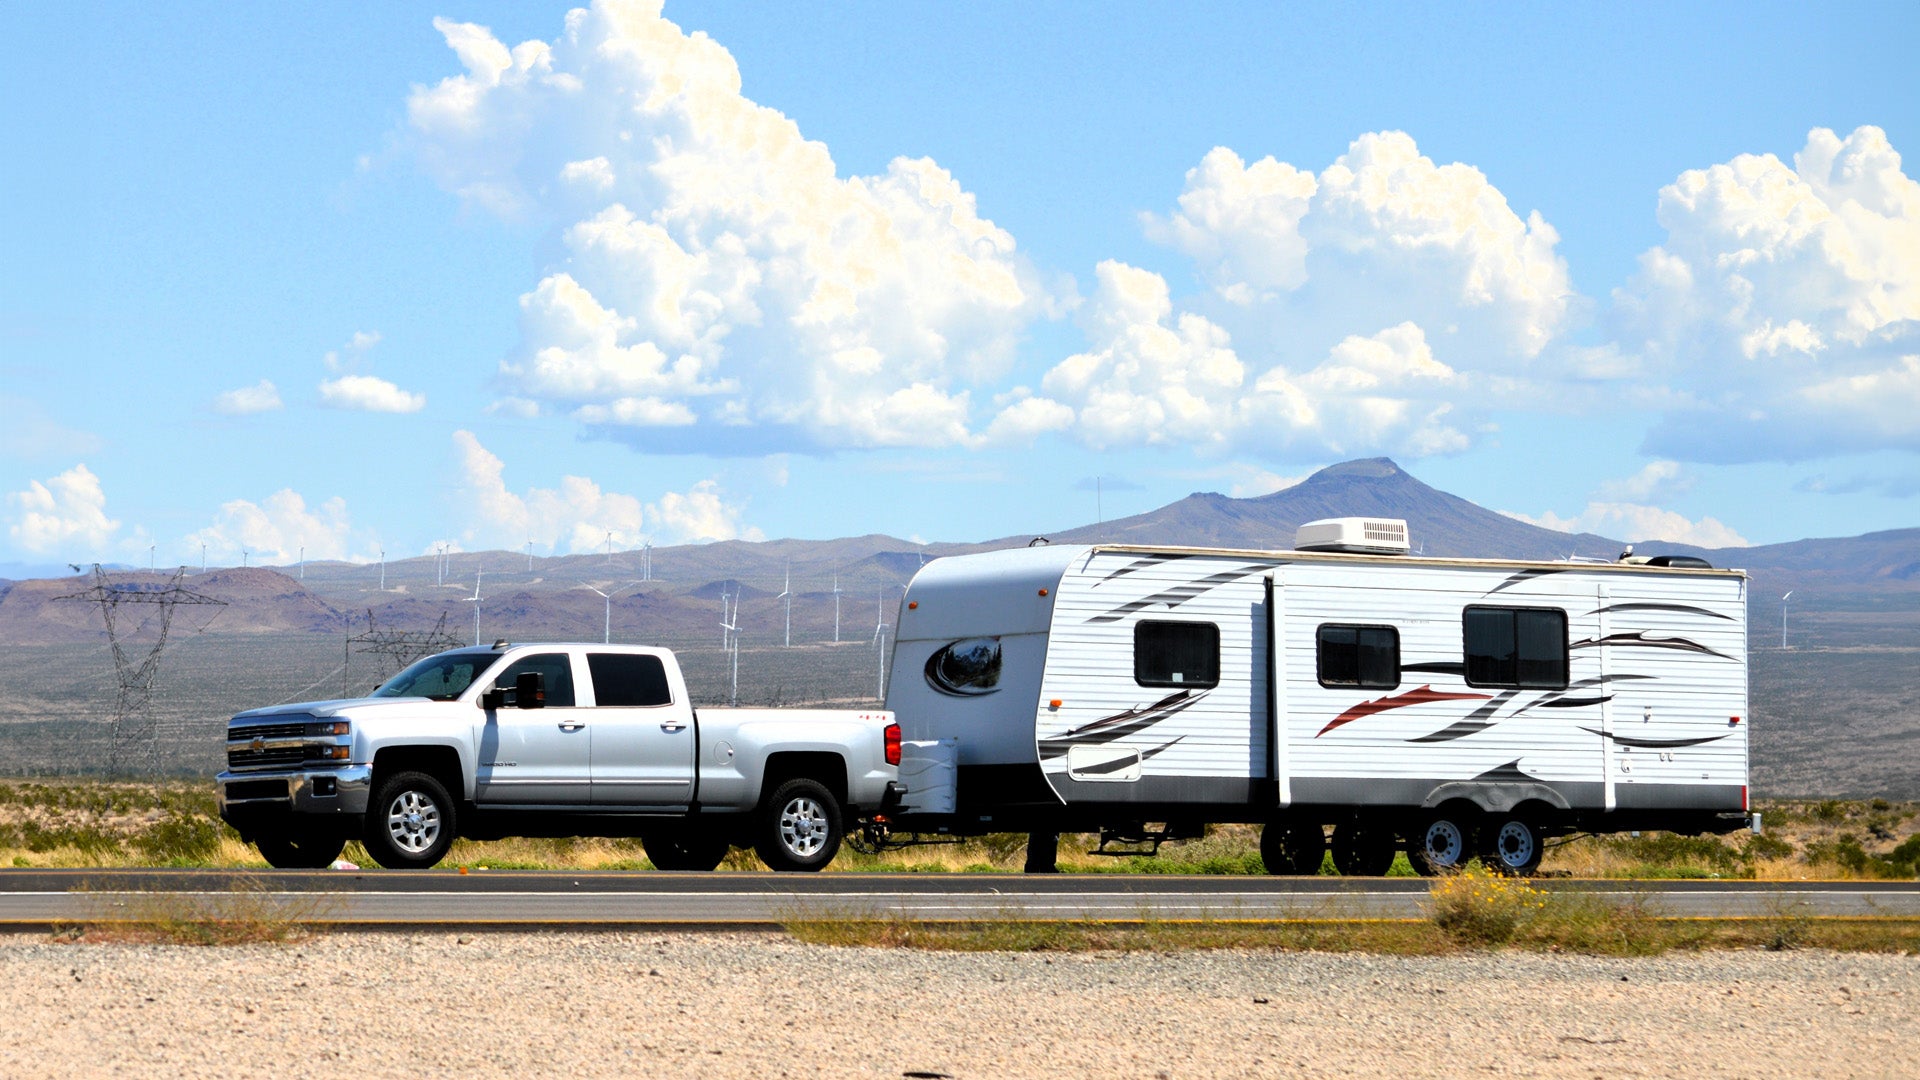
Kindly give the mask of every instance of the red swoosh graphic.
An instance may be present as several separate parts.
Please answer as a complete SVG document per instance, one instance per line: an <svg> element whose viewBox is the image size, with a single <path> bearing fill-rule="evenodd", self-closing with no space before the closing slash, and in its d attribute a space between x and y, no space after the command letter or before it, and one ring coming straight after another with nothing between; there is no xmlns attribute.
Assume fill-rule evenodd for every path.
<svg viewBox="0 0 1920 1080"><path fill-rule="evenodd" d="M1316 734L1316 738L1355 720L1378 713L1402 707L1440 701L1477 699L1482 700L1492 697L1486 694L1441 692L1433 690L1430 685L1424 685L1405 693L1359 704L1350 708L1335 718Z"/></svg>

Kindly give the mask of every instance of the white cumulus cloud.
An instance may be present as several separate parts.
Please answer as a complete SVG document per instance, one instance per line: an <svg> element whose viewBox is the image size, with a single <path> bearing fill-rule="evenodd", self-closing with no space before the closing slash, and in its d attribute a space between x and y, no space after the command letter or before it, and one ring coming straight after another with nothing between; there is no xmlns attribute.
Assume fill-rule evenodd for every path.
<svg viewBox="0 0 1920 1080"><path fill-rule="evenodd" d="M7 494L12 513L8 532L21 549L37 554L59 554L64 557L97 558L113 541L122 523L107 516L105 495L100 479L83 464L78 465L45 481L30 481L27 490Z"/></svg>
<svg viewBox="0 0 1920 1080"><path fill-rule="evenodd" d="M231 562L240 562L243 554L251 564L292 564L303 556L308 559L348 559L351 522L344 499L334 497L310 509L302 495L285 488L256 503L242 498L223 503L212 525L188 535L186 542L190 549L204 543L209 555Z"/></svg>
<svg viewBox="0 0 1920 1080"><path fill-rule="evenodd" d="M323 381L318 387L322 403L329 407L353 410L404 414L417 412L424 408L426 401L425 395L406 391L386 380L371 375L345 375L335 379Z"/></svg>
<svg viewBox="0 0 1920 1080"><path fill-rule="evenodd" d="M1622 348L1639 356L1648 377L1670 383L1683 402L1650 435L1649 448L1669 456L1702 461L1789 460L1887 448L1920 449L1920 183L1904 173L1900 156L1879 127L1861 126L1845 137L1816 128L1790 166L1771 154L1743 154L1726 163L1686 172L1660 192L1658 214L1667 241L1643 255L1635 278L1615 293L1615 321Z"/></svg>
<svg viewBox="0 0 1920 1080"><path fill-rule="evenodd" d="M506 486L504 461L484 447L472 433L461 429L453 437L459 459L458 496L469 523L461 539L477 546L518 547L530 539L557 552L588 552L602 549L610 535L614 545L633 549L646 541L664 544L761 537L758 530L741 526L742 508L726 501L714 481L701 481L686 492L666 492L655 503L645 504L636 496L606 490L589 478L563 475L558 486L517 492Z"/></svg>
<svg viewBox="0 0 1920 1080"><path fill-rule="evenodd" d="M1537 516L1505 511L1507 516L1542 527L1570 533L1586 533L1627 538L1628 542L1662 541L1706 548L1748 547L1749 542L1729 526L1710 516L1695 521L1677 512L1650 505L1606 502L1591 502L1580 513L1565 518L1550 511Z"/></svg>
<svg viewBox="0 0 1920 1080"><path fill-rule="evenodd" d="M1312 366L1296 371L1280 365L1251 372L1225 330L1201 314L1175 311L1165 280L1155 273L1109 260L1097 268L1099 287L1080 315L1094 349L1064 359L1041 379L1040 396L1016 396L987 433L1010 438L1063 429L1095 448L1170 444L1201 447L1226 452L1253 449L1322 457L1385 450L1417 456L1462 450L1470 440L1450 421L1451 399L1467 393L1466 380L1435 357L1421 328L1409 322L1343 338Z"/></svg>
<svg viewBox="0 0 1920 1080"><path fill-rule="evenodd" d="M213 409L222 415L245 416L282 409L283 404L277 388L271 380L263 379L255 385L222 392L215 398Z"/></svg>
<svg viewBox="0 0 1920 1080"><path fill-rule="evenodd" d="M501 364L502 380L513 397L556 406L603 433L643 445L711 449L715 440L674 434L692 418L755 434L755 450L961 444L970 439L970 390L1005 375L1024 327L1050 303L1005 231L979 215L973 195L930 159L897 158L879 175L841 177L825 145L805 139L791 119L742 95L739 68L721 44L662 19L658 3L609 1L570 14L559 38L507 47L481 26L435 20L465 72L415 89L408 103L412 145L422 163L444 188L496 213L560 221L565 259L522 298L521 343Z"/></svg>

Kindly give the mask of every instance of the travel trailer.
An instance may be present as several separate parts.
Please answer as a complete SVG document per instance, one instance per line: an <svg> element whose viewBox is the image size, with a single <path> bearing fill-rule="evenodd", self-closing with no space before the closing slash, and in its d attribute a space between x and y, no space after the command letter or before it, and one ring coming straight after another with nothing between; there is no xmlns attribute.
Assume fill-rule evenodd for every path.
<svg viewBox="0 0 1920 1080"><path fill-rule="evenodd" d="M1100 832L1102 849L1201 835L1208 822L1260 822L1269 872L1316 873L1329 847L1341 873L1383 874L1401 849L1426 874L1479 857L1504 872L1532 872L1548 838L1579 831L1731 832L1748 824L1747 577L1685 556L1556 562L1421 557L1410 553L1405 521L1341 518L1302 526L1293 550L1265 551L1110 545L1044 545L933 560L911 580L902 601L885 705L903 725L902 803L883 825L897 835Z"/></svg>

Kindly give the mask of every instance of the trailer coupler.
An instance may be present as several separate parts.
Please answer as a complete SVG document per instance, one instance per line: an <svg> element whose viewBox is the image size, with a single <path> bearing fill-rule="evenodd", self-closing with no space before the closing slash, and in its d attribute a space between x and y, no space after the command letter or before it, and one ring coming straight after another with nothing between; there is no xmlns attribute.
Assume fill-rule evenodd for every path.
<svg viewBox="0 0 1920 1080"><path fill-rule="evenodd" d="M964 838L942 832L930 836L916 831L897 835L893 830L891 821L883 814L860 820L860 829L849 836L847 842L853 849L863 854L874 855L884 851L910 847L961 843Z"/></svg>

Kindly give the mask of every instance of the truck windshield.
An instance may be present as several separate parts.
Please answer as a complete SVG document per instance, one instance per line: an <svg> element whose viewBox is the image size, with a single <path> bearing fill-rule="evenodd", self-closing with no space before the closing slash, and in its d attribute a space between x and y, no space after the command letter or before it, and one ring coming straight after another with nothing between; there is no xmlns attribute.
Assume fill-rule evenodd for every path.
<svg viewBox="0 0 1920 1080"><path fill-rule="evenodd" d="M455 653L431 656L416 662L377 688L372 697L423 697L440 701L453 700L477 681L500 657L492 654L464 654Z"/></svg>

